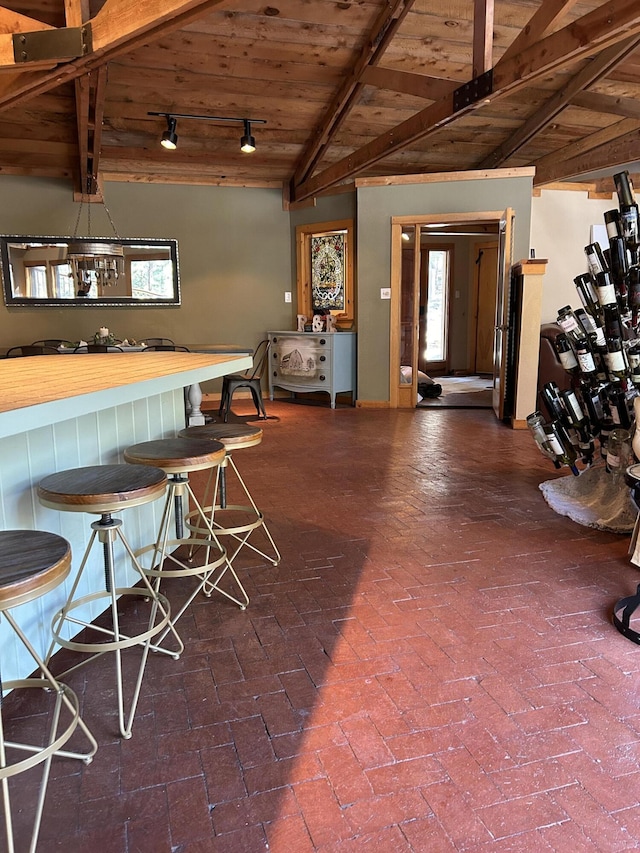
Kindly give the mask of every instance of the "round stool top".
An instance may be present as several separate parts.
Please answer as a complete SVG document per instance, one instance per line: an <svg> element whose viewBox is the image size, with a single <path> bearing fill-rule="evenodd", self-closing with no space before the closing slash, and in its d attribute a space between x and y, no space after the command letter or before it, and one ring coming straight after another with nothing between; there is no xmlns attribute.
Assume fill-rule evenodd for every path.
<svg viewBox="0 0 640 853"><path fill-rule="evenodd" d="M626 468L625 475L625 481L628 486L632 487L637 484L640 480L640 464L636 463Z"/></svg>
<svg viewBox="0 0 640 853"><path fill-rule="evenodd" d="M29 530L0 530L0 610L11 608L41 596L61 583L69 573L71 565L71 549L67 540L58 535L48 532Z"/></svg>
<svg viewBox="0 0 640 853"><path fill-rule="evenodd" d="M112 464L74 468L52 474L46 477L39 483L37 491L40 502L45 506L65 511L100 513L106 513L146 503L164 496L167 480L165 472L159 467L154 468L144 465Z"/></svg>
<svg viewBox="0 0 640 853"><path fill-rule="evenodd" d="M160 467L167 473L179 473L200 470L217 466L222 462L225 456L225 446L219 441L205 440L201 438L177 437L143 442L127 447L124 453L124 457L127 462Z"/></svg>
<svg viewBox="0 0 640 853"><path fill-rule="evenodd" d="M246 448L261 443L264 430L258 427L246 424L236 424L222 423L188 427L179 432L179 436L198 438L218 441L222 443L227 450Z"/></svg>

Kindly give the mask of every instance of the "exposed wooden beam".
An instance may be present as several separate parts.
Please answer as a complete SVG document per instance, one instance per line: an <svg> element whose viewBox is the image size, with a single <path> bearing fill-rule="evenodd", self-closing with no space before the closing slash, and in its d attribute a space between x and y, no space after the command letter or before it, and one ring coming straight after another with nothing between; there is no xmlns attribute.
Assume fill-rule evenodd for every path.
<svg viewBox="0 0 640 853"><path fill-rule="evenodd" d="M362 74L367 66L377 64L415 0L389 0L388 4L377 18L351 71L336 94L320 122L314 130L310 140L299 160L293 175L292 186L302 182L311 172L322 156L326 147L351 107L362 87Z"/></svg>
<svg viewBox="0 0 640 853"><path fill-rule="evenodd" d="M141 44L157 39L172 31L177 30L228 0L139 0L135 4L127 0L107 0L100 11L91 21L93 49L89 54L59 65L47 71L29 71L25 68L21 73L0 75L0 108L14 106L30 98L73 80L90 70L108 62L116 55L133 50ZM11 35L0 34L0 67L16 67L14 61L7 62L6 42L11 42Z"/></svg>
<svg viewBox="0 0 640 853"><path fill-rule="evenodd" d="M579 0L544 0L529 22L503 54L502 59L506 60L518 54L550 33L552 29L556 28Z"/></svg>
<svg viewBox="0 0 640 853"><path fill-rule="evenodd" d="M580 107L591 110L595 112L612 114L614 115L640 119L640 102L635 99L624 97L618 97L589 92L581 92L571 98L571 104Z"/></svg>
<svg viewBox="0 0 640 853"><path fill-rule="evenodd" d="M623 167L628 163L637 160L640 149L640 128L631 132L576 157L564 160L559 160L554 164L550 162L546 167L536 168L536 174L534 178L534 184L538 186L577 177L595 171L617 167Z"/></svg>
<svg viewBox="0 0 640 853"><path fill-rule="evenodd" d="M5 34L54 29L52 26L36 19L20 14L3 6L0 6L0 33Z"/></svg>
<svg viewBox="0 0 640 853"><path fill-rule="evenodd" d="M492 101L518 91L542 76L576 61L583 60L611 45L640 33L640 6L636 0L612 0L524 50L520 55L499 63L494 70L494 90L491 96ZM292 198L297 201L321 192L331 186L357 174L373 164L448 125L475 107L471 105L455 109L452 96L446 95L407 120L293 189Z"/></svg>
<svg viewBox="0 0 640 853"><path fill-rule="evenodd" d="M606 74L635 49L640 42L639 38L633 37L606 49L596 58L592 60L544 104L497 148L479 164L478 168L494 168L500 166L551 122L573 99L576 94Z"/></svg>
<svg viewBox="0 0 640 853"><path fill-rule="evenodd" d="M366 85L430 100L436 100L452 92L462 81L457 82L447 79L417 74L384 68L379 66L369 65L364 70L361 77L361 82Z"/></svg>
<svg viewBox="0 0 640 853"><path fill-rule="evenodd" d="M473 56L472 63L473 71L472 75L474 79L489 70L493 67L493 35L494 13L494 0L474 0L473 39Z"/></svg>
<svg viewBox="0 0 640 853"><path fill-rule="evenodd" d="M535 161L536 173L549 169L552 171L557 168L561 161L576 158L593 149L610 143L617 138L640 129L640 121L629 119L625 119L565 146Z"/></svg>

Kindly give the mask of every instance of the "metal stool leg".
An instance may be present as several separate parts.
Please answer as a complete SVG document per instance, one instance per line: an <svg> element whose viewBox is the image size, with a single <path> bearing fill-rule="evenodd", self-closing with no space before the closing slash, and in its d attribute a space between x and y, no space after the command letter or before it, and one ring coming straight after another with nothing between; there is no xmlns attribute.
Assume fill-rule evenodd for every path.
<svg viewBox="0 0 640 853"><path fill-rule="evenodd" d="M6 741L3 720L0 712L0 776L8 853L14 852L9 780L12 776L29 769L39 763L43 764L35 815L29 849L30 853L35 853L42 817L50 772L51 760L55 756L77 759L89 765L98 748L97 742L80 716L77 696L70 688L55 679L9 611L3 611L7 621L34 661L41 673L41 678L16 679L0 685L1 691L25 688L43 689L55 694L55 705L51 715L48 738L45 746ZM79 726L91 746L88 752L67 751L61 748ZM7 761L6 747L31 754L27 758L9 765ZM59 731L63 706L71 713L71 719L63 730Z"/></svg>
<svg viewBox="0 0 640 853"><path fill-rule="evenodd" d="M139 698L142 681L150 648L177 659L184 648L178 636L179 650L169 651L151 643L151 639L170 624L170 612L168 599L153 589L121 529L121 520L113 518L110 513L104 513L100 520L91 524L92 534L70 594L63 608L54 615L52 623L53 638L47 657L49 661L56 643L66 648L82 652L90 653L90 657L69 668L59 677L63 677L98 657L110 651L116 652L115 661L119 730L124 739L131 738L133 721ZM117 602L119 597L128 595L149 597L151 604L151 614L147 629L134 636L121 633ZM97 592L78 599L74 596L96 538L102 544L105 578L105 592ZM116 587L114 563L114 541L119 539L143 582L144 588ZM124 693L121 651L135 645L141 645L143 650L136 681L127 716L124 707ZM109 629L75 618L71 612L84 604L107 597L109 601L112 623ZM104 642L80 642L64 639L60 633L65 623L81 628L85 628L112 639Z"/></svg>
<svg viewBox="0 0 640 853"><path fill-rule="evenodd" d="M193 576L200 580L197 585L156 641L158 646L171 630L177 636L175 625L196 597L204 588L212 574L222 566L223 573L228 562L227 552L218 540L201 505L192 489L187 476L175 475L168 479L169 486L156 542L135 552L138 560L151 553L151 561L148 567L143 566L143 570L147 576L154 578L154 588L158 593L163 578ZM192 566L195 551L193 539L185 537L184 500L185 496L193 502L197 514L204 525L204 538L198 540L197 547L206 549L204 565ZM182 560L171 549L183 545L190 545L186 562ZM175 538L170 540L169 535L173 507ZM212 553L216 555L211 560Z"/></svg>

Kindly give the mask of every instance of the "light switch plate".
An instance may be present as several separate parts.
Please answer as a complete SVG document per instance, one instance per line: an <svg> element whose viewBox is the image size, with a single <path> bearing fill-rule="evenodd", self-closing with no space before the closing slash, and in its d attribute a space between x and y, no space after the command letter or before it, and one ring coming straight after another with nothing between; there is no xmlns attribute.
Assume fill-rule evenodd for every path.
<svg viewBox="0 0 640 853"><path fill-rule="evenodd" d="M285 291L284 298L285 303L291 303L292 301L292 295L291 291Z"/></svg>

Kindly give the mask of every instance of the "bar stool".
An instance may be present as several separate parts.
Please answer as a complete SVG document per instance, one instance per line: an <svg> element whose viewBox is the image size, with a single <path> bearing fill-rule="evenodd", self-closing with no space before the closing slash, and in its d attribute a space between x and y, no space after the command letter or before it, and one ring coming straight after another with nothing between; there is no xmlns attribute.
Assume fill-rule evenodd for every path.
<svg viewBox="0 0 640 853"><path fill-rule="evenodd" d="M179 432L179 436L193 437L222 442L227 452L221 466L218 480L210 477L205 492L205 511L209 513L214 530L218 536L229 536L233 539L235 548L228 559L232 566L242 548L248 548L275 566L280 562L281 556L268 528L263 515L255 503L233 459L235 451L261 444L263 433L261 428L252 425L227 423L188 427ZM227 499L228 481L227 472L229 465L240 489L240 500L249 502L242 504L230 504ZM248 540L251 534L258 529L262 530L270 545L269 554ZM216 588L244 609L250 600L234 569L234 573L244 600L244 605L217 587ZM189 513L186 524L197 530L199 522L194 524L195 513Z"/></svg>
<svg viewBox="0 0 640 853"><path fill-rule="evenodd" d="M196 497L189 482L189 473L209 469L215 472L224 461L226 452L222 442L192 438L178 437L144 442L127 447L123 456L128 463L154 466L162 469L168 476L168 486L163 513L155 542L134 551L146 575L154 579L154 587L158 592L163 578L195 577L199 579L197 586L171 621L173 627L200 591L206 590L208 596L217 584L227 570L233 571L227 558L226 550L221 546L203 509ZM193 549L189 549L186 561L180 558L178 552L169 550L193 544L194 537L185 538L184 514L188 509L184 497L193 502L193 513L199 520L199 546L204 546L206 554L204 564L193 565ZM169 539L173 514L175 538ZM169 628L156 641L162 642ZM219 569L215 581L209 579Z"/></svg>
<svg viewBox="0 0 640 853"><path fill-rule="evenodd" d="M161 651L177 658L182 650L169 652L152 645L150 640L170 623L168 600L151 586L122 530L122 520L113 517L112 513L151 502L165 495L167 480L165 473L159 468L115 464L84 467L62 471L45 477L38 485L38 498L44 506L61 511L100 514L100 519L91 524L92 533L66 603L53 617L52 626L53 640L47 655L48 662L57 642L61 647L92 655L66 671L64 676L106 652L115 652L119 732L127 740L130 736L149 650ZM118 596L129 600L133 596L151 601L150 616L146 629L130 636L121 631L117 602ZM105 589L75 598L76 594L96 538L102 546ZM122 650L140 644L143 651L128 715L125 719L122 665ZM116 540L120 542L143 583L142 587L117 587L115 577L114 544ZM111 627L91 623L74 614L81 606L107 599L111 617ZM61 632L65 626L73 633L82 627L92 636L97 635L95 641L70 640L63 637Z"/></svg>
<svg viewBox="0 0 640 853"><path fill-rule="evenodd" d="M74 691L57 681L15 620L9 609L38 598L58 586L68 576L71 565L71 550L68 542L57 534L30 530L0 530L0 611L19 640L26 649L40 671L40 677L6 681L1 685L3 701L0 705L0 773L7 845L9 853L15 850L9 786L9 779L41 763L43 767L29 851L35 851L40 828L52 757L59 756L81 760L89 765L97 749L97 743L80 716L78 699ZM20 743L5 739L5 725L2 718L2 706L6 708L4 695L7 691L28 688L41 690L52 700L46 745ZM87 753L72 752L61 749L79 726L88 740L91 747ZM7 750L30 753L29 757L11 762L7 761Z"/></svg>

